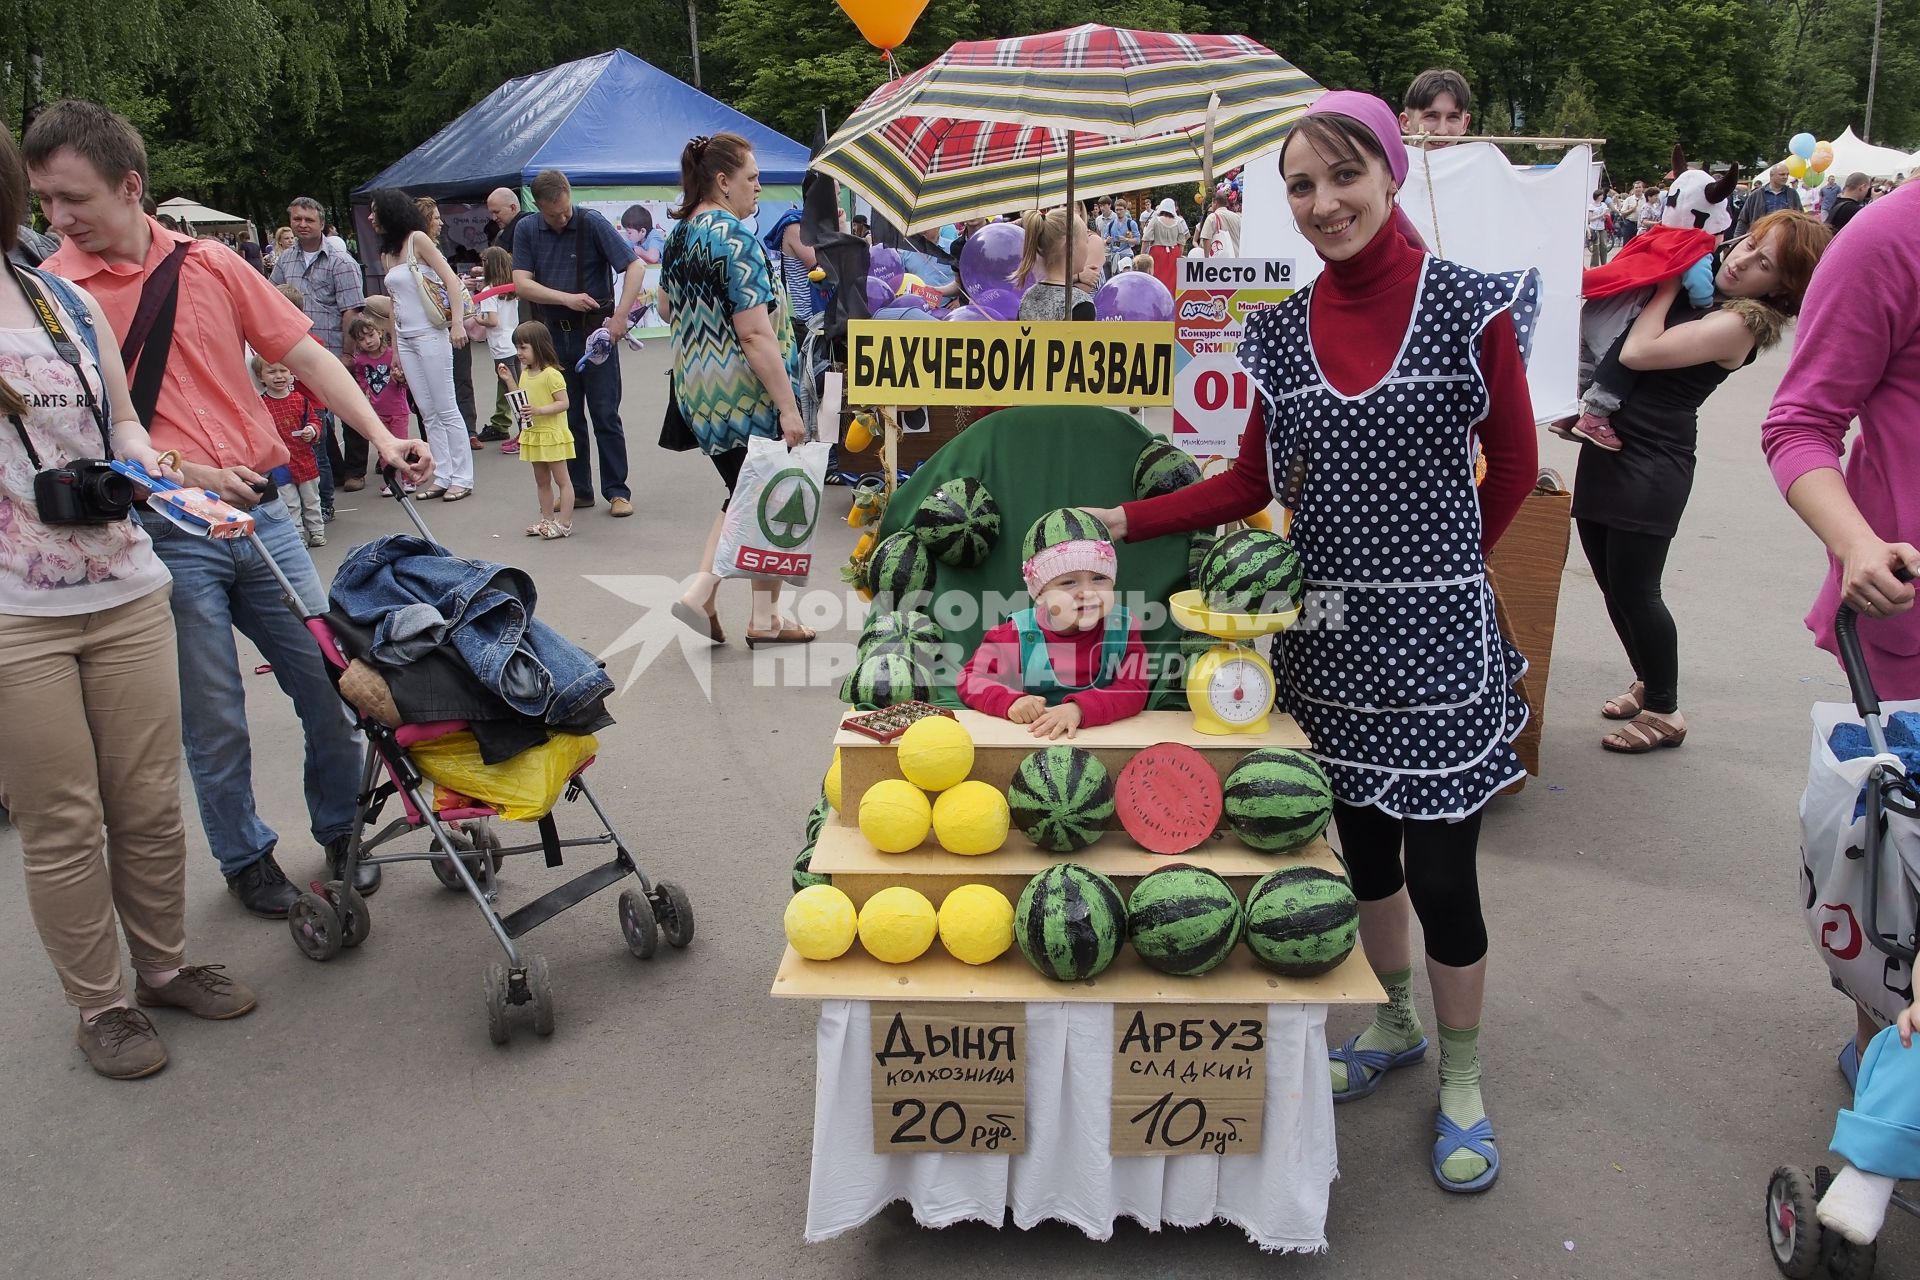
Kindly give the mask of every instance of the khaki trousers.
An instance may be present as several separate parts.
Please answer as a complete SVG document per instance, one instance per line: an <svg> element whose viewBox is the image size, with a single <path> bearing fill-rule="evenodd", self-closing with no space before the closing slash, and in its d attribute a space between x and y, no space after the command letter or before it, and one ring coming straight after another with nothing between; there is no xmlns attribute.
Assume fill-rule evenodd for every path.
<svg viewBox="0 0 1920 1280"><path fill-rule="evenodd" d="M185 838L180 799L180 694L169 585L126 604L91 614L62 617L0 616L0 792L21 838L27 895L33 918L70 1004L84 1008L112 1003L124 993L115 929L116 910L136 969L155 972L182 965L185 945Z"/></svg>

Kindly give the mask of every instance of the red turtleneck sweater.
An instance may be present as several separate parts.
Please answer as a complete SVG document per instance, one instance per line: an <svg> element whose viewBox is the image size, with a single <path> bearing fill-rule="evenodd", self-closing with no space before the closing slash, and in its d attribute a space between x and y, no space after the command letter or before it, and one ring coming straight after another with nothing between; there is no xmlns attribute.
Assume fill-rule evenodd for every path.
<svg viewBox="0 0 1920 1280"><path fill-rule="evenodd" d="M1399 235L1382 232L1350 260L1326 263L1309 299L1315 356L1331 384L1344 395L1360 395L1386 376L1400 350L1415 306L1423 254ZM1489 469L1479 491L1483 552L1492 548L1514 518L1537 478L1537 440L1525 372L1510 314L1503 312L1484 328L1479 363L1490 392L1490 411L1478 428ZM1228 471L1167 496L1125 504L1129 541L1142 541L1170 533L1242 519L1264 508L1273 498L1261 405L1257 400L1241 441L1238 458Z"/></svg>

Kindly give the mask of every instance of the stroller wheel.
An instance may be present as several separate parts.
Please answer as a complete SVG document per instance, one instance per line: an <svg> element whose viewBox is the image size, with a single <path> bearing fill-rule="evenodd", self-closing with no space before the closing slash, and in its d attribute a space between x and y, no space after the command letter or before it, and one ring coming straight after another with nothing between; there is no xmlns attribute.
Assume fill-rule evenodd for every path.
<svg viewBox="0 0 1920 1280"><path fill-rule="evenodd" d="M507 1018L508 994L508 977L505 965L497 961L489 964L484 973L483 985L487 1014L489 1038L494 1045L506 1045L510 1038L510 1030Z"/></svg>
<svg viewBox="0 0 1920 1280"><path fill-rule="evenodd" d="M655 884L654 912L669 944L676 949L685 949L694 938L694 918L689 898L685 891L675 883L662 881Z"/></svg>
<svg viewBox="0 0 1920 1280"><path fill-rule="evenodd" d="M313 892L302 892L289 908L287 922L295 944L304 955L316 961L326 961L337 955L343 944L342 923L334 907L325 897Z"/></svg>
<svg viewBox="0 0 1920 1280"><path fill-rule="evenodd" d="M489 831L476 833L470 829L478 824L466 824L466 827L452 826L448 828L454 852L459 856L476 883L484 885L489 862L496 871L499 860L487 852L471 852L477 848L485 850L497 849L500 843ZM448 858L444 854L430 860L430 866L435 877L447 890L464 893L465 886ZM438 840L434 848L438 852Z"/></svg>
<svg viewBox="0 0 1920 1280"><path fill-rule="evenodd" d="M350 949L361 944L371 932L370 911L361 895L338 880L326 884L326 898L340 920L340 947Z"/></svg>
<svg viewBox="0 0 1920 1280"><path fill-rule="evenodd" d="M617 907L620 926L631 954L640 959L650 959L656 953L659 937L659 927L652 907L639 891L628 888L620 894Z"/></svg>
<svg viewBox="0 0 1920 1280"><path fill-rule="evenodd" d="M1822 1229L1816 1216L1816 1199L1811 1182L1805 1172L1795 1166L1783 1166L1775 1170L1768 1185L1766 1207L1766 1224L1774 1260L1782 1274L1794 1280L1810 1280L1822 1270Z"/></svg>
<svg viewBox="0 0 1920 1280"><path fill-rule="evenodd" d="M526 980L533 1007L533 1026L536 1034L544 1037L552 1034L555 1024L553 999L549 966L544 956L536 954L526 957Z"/></svg>
<svg viewBox="0 0 1920 1280"><path fill-rule="evenodd" d="M1836 1232L1827 1232L1823 1234L1822 1261L1830 1280L1869 1280L1874 1270L1877 1259L1877 1241L1857 1246Z"/></svg>

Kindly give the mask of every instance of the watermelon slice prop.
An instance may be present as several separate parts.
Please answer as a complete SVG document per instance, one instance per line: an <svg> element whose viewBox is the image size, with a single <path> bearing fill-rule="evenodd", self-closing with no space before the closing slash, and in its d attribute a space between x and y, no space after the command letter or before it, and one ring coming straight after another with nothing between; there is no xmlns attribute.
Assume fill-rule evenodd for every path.
<svg viewBox="0 0 1920 1280"><path fill-rule="evenodd" d="M1207 840L1219 824L1223 811L1223 789L1219 776L1201 752L1184 744L1163 743L1140 750L1120 772L1116 786L1116 806L1123 826L1133 840L1151 853L1177 855L1187 853Z"/></svg>

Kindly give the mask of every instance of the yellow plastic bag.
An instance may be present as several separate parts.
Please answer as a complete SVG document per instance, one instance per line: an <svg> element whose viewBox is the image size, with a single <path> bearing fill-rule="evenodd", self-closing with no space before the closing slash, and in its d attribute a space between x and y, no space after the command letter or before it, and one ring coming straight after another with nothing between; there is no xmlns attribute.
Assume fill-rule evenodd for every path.
<svg viewBox="0 0 1920 1280"><path fill-rule="evenodd" d="M475 737L469 732L461 732L412 746L408 752L423 774L437 786L489 804L511 821L535 821L550 812L573 773L598 750L596 735L554 734L545 742L496 765L484 764ZM448 806L436 804L437 811Z"/></svg>

